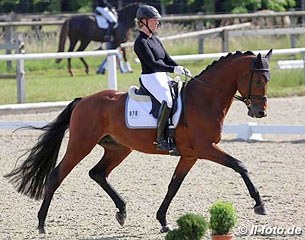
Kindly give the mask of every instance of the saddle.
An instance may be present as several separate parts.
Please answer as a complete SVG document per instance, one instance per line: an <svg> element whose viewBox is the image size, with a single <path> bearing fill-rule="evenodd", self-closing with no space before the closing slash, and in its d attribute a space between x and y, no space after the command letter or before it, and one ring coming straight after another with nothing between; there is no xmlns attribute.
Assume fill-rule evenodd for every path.
<svg viewBox="0 0 305 240"><path fill-rule="evenodd" d="M94 16L96 21L96 23L99 29L100 28L104 30L107 30L109 26L109 22L107 20L104 16L99 14L95 14ZM114 25L113 29L116 29L118 26L119 22L118 22Z"/></svg>
<svg viewBox="0 0 305 240"><path fill-rule="evenodd" d="M158 118L159 108L160 110L161 105L159 101L144 87L141 81L141 79L139 79L140 85L140 87L133 86L128 90L128 94L130 98L136 101L151 101L152 104L151 109L149 113L156 119ZM169 82L171 93L171 94L173 101L173 105L171 113L169 118L170 122L170 125L173 125L173 115L176 113L178 104L178 98L180 94L182 87L182 82L178 76L174 80Z"/></svg>

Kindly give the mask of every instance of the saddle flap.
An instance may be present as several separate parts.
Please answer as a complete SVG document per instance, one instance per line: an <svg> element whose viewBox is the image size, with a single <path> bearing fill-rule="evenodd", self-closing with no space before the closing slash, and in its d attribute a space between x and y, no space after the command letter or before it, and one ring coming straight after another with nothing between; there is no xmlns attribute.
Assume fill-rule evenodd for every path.
<svg viewBox="0 0 305 240"><path fill-rule="evenodd" d="M139 129L156 128L157 126L157 119L150 113L152 106L152 102L150 101L139 101L132 99L128 95L126 99L125 112L125 119L126 125L128 128L135 129ZM181 97L180 95L177 100L177 110L174 114L172 118L172 123L171 128L176 128L179 122L182 110Z"/></svg>

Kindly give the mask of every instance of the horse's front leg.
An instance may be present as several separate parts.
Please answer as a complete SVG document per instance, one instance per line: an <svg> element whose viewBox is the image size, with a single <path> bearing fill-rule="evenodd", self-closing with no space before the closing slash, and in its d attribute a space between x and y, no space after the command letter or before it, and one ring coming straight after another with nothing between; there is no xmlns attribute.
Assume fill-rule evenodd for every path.
<svg viewBox="0 0 305 240"><path fill-rule="evenodd" d="M170 183L168 187L168 190L164 199L157 213L156 217L157 219L160 223L162 227L160 232L167 232L172 230L172 227L167 223L166 216L167 211L170 204L172 200L176 194L183 181L185 177L197 160L197 158L193 157L188 157L182 156L176 168Z"/></svg>
<svg viewBox="0 0 305 240"><path fill-rule="evenodd" d="M73 77L73 74L71 66L71 58L68 58L67 63L68 61L68 72L71 74L69 75Z"/></svg>
<svg viewBox="0 0 305 240"><path fill-rule="evenodd" d="M231 168L240 174L244 181L246 185L251 197L255 200L256 203L254 207L254 210L256 214L264 215L268 214L263 201L258 191L250 179L247 168L246 167L241 161L233 157L226 153L215 144L211 144L210 147L204 149L204 155L202 155L198 158L202 158L207 159L220 164L227 167Z"/></svg>

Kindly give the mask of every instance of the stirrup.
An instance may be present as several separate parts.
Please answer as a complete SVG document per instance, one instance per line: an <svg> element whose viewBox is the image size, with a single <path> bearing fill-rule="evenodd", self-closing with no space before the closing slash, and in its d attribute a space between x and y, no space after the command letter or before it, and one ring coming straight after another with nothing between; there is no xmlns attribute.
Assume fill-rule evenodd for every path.
<svg viewBox="0 0 305 240"><path fill-rule="evenodd" d="M162 140L161 140L157 142L153 143L157 146L156 147L158 150L171 151L176 149L173 145L169 143L164 139Z"/></svg>

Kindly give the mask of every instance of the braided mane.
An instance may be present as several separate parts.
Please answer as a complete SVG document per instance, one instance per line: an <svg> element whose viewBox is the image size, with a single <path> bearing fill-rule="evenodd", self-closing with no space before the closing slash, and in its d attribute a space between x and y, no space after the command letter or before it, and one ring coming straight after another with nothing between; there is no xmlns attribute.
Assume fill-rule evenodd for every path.
<svg viewBox="0 0 305 240"><path fill-rule="evenodd" d="M237 57L251 55L255 55L252 51L248 51L244 52L244 53L240 51L236 51L234 54L230 52L231 53L229 53L225 56L220 57L219 59L214 61L209 65L198 75L196 77L201 75L207 71L211 69L217 65L221 64L223 61Z"/></svg>

